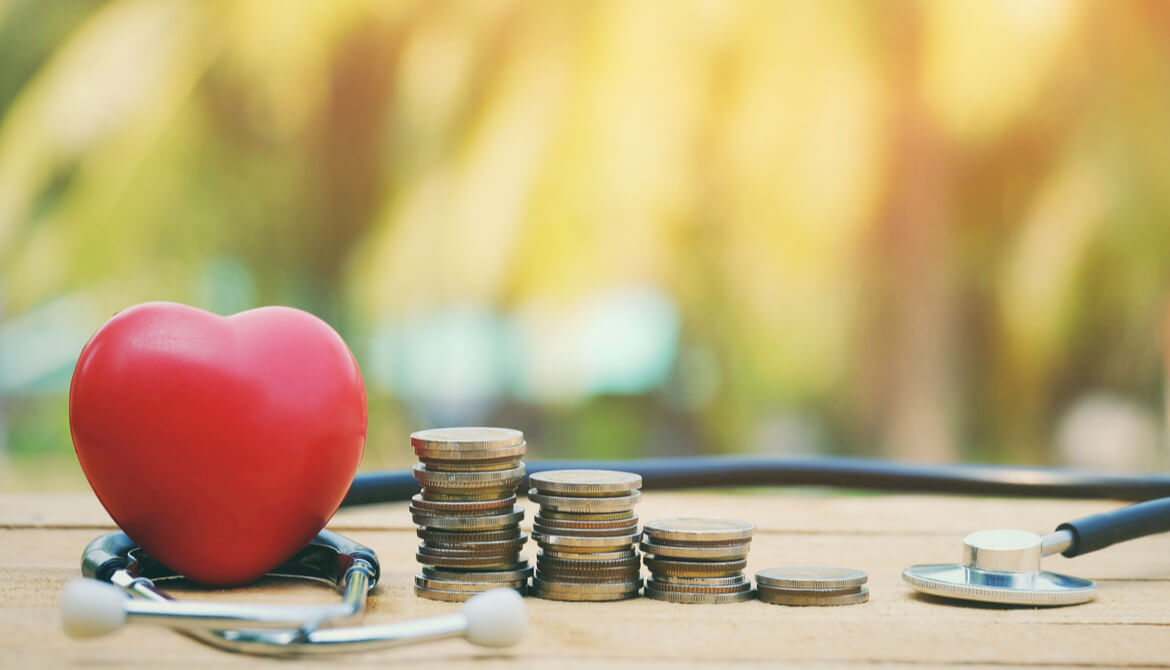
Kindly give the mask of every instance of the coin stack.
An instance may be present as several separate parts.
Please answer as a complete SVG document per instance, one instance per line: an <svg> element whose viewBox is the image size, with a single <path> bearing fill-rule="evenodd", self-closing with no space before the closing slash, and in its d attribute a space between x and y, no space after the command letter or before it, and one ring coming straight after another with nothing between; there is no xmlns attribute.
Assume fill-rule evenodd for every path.
<svg viewBox="0 0 1170 670"><path fill-rule="evenodd" d="M645 564L651 573L643 593L649 598L679 603L717 604L744 601L754 597L750 581L743 573L755 525L749 522L729 519L686 517L657 520L644 525L645 536L641 545Z"/></svg>
<svg viewBox="0 0 1170 670"><path fill-rule="evenodd" d="M516 489L524 479L526 443L522 431L498 428L469 427L424 430L411 434L411 444L420 461L413 469L413 475L422 486L422 492L413 496L410 509L421 542L416 557L423 567L415 579L415 591L418 596L436 600L463 601L480 592L499 587L509 587L524 592L532 569L520 553L527 539L519 527L524 515L523 508L516 505Z"/></svg>
<svg viewBox="0 0 1170 670"><path fill-rule="evenodd" d="M760 600L769 603L796 606L829 606L858 604L868 601L867 574L859 570L843 568L814 566L771 568L756 572L756 582Z"/></svg>
<svg viewBox="0 0 1170 670"><path fill-rule="evenodd" d="M529 499L541 506L534 519L532 538L540 547L532 590L533 594L546 599L576 601L609 601L636 597L641 586L639 557L634 546L639 539L638 518L633 509L640 497L641 476L631 473L603 470L562 470L533 474L530 479Z"/></svg>

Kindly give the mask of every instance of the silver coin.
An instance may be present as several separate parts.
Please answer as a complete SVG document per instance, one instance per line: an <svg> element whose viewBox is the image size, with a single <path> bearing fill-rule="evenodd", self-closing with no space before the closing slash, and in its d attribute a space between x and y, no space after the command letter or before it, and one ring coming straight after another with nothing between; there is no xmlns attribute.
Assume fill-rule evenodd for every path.
<svg viewBox="0 0 1170 670"><path fill-rule="evenodd" d="M552 547L562 550L570 551L576 549L618 550L636 543L642 535L639 533L615 536L588 537L565 535L548 535L534 531L532 537L534 541L546 547Z"/></svg>
<svg viewBox="0 0 1170 670"><path fill-rule="evenodd" d="M421 564L441 568L478 569L498 571L514 570L523 566L521 559L518 554L514 554L502 556L443 556L416 552L416 560Z"/></svg>
<svg viewBox="0 0 1170 670"><path fill-rule="evenodd" d="M684 584L661 582L653 578L647 580L646 586L660 591L667 592L702 594L716 594L739 593L751 590L751 584L745 576L740 582L724 585Z"/></svg>
<svg viewBox="0 0 1170 670"><path fill-rule="evenodd" d="M600 583L576 583L542 580L534 578L532 586L534 594L542 596L549 595L591 595L599 598L612 597L623 597L632 592L636 592L642 585L641 579L622 582Z"/></svg>
<svg viewBox="0 0 1170 670"><path fill-rule="evenodd" d="M637 524L627 525L623 527L609 529L593 530L566 529L546 526L542 524L534 522L532 528L534 533L545 535L559 535L564 536L589 538L610 537L634 534L637 533L640 535Z"/></svg>
<svg viewBox="0 0 1170 670"><path fill-rule="evenodd" d="M636 474L618 471L580 469L582 470L564 470L550 471L532 474L529 479L530 485L543 494L589 497L611 496L625 494L640 488L642 484L642 477Z"/></svg>
<svg viewBox="0 0 1170 670"><path fill-rule="evenodd" d="M749 554L750 542L737 545L706 545L684 546L655 544L644 539L640 548L645 553L652 554L656 557L663 557L696 560L707 560L724 561L745 558Z"/></svg>
<svg viewBox="0 0 1170 670"><path fill-rule="evenodd" d="M485 539L481 540L466 540L450 541L421 538L424 540L419 549L432 549L438 552L447 552L447 555L483 555L520 552L529 537L522 533L518 537L496 540ZM475 535L464 533L460 535Z"/></svg>
<svg viewBox="0 0 1170 670"><path fill-rule="evenodd" d="M737 576L746 566L746 559L740 559L721 561L707 561L677 560L647 556L642 557L645 565L655 576L666 575L681 577L714 577Z"/></svg>
<svg viewBox="0 0 1170 670"><path fill-rule="evenodd" d="M789 567L770 568L758 571L755 576L757 583L763 586L786 588L811 589L853 587L865 584L868 578L864 571L854 569L823 566L795 566Z"/></svg>
<svg viewBox="0 0 1170 670"><path fill-rule="evenodd" d="M641 495L640 491L632 491L628 494L619 496L595 497L577 497L557 496L541 494L534 488L529 490L528 500L541 505L542 514L547 510L557 512L590 514L622 512L630 512L639 500Z"/></svg>
<svg viewBox="0 0 1170 670"><path fill-rule="evenodd" d="M429 579L447 581L471 581L501 583L523 581L527 580L533 573L533 567L521 560L523 567L510 570L497 571L481 570L457 570L436 568L427 566L422 567L422 576Z"/></svg>
<svg viewBox="0 0 1170 670"><path fill-rule="evenodd" d="M410 510L425 512L429 511L450 514L483 515L510 511L515 507L516 499L515 494L498 499L483 501L437 501L424 499L421 494L415 494L411 499Z"/></svg>
<svg viewBox="0 0 1170 670"><path fill-rule="evenodd" d="M510 528L495 530L467 532L449 531L420 528L416 529L416 535L430 546L443 546L458 547L468 543L473 543L500 541L511 541L518 540L524 535L518 525Z"/></svg>
<svg viewBox="0 0 1170 670"><path fill-rule="evenodd" d="M751 590L737 593L708 594L682 593L670 591L663 591L647 586L642 593L648 598L676 603L693 604L723 604L747 601L755 598L755 592Z"/></svg>
<svg viewBox="0 0 1170 670"><path fill-rule="evenodd" d="M637 559L637 554L633 547L616 551L598 551L585 549L574 551L569 548L562 550L542 546L541 550L537 555L552 558L585 561L600 561Z"/></svg>
<svg viewBox="0 0 1170 670"><path fill-rule="evenodd" d="M644 524L644 531L648 537L659 543L707 543L751 540L756 524L742 520L703 517L677 517L650 521Z"/></svg>
<svg viewBox="0 0 1170 670"><path fill-rule="evenodd" d="M523 508L515 507L512 512L495 515L473 516L435 516L413 513L412 518L415 523L428 529L433 528L444 530L466 531L489 530L505 528L518 524L523 520L524 514Z"/></svg>
<svg viewBox="0 0 1170 670"><path fill-rule="evenodd" d="M416 448L444 448L456 450L463 449L488 449L509 447L524 443L524 436L521 431L507 428L483 427L455 427L420 430L410 435L411 445Z"/></svg>
<svg viewBox="0 0 1170 670"><path fill-rule="evenodd" d="M586 522L591 523L596 522L629 521L637 519L637 515L631 510L603 513L563 512L546 508L542 508L536 513L545 520L554 520L568 522Z"/></svg>
<svg viewBox="0 0 1170 670"><path fill-rule="evenodd" d="M522 534L520 538L512 540L464 543L457 546L436 546L424 542L420 544L418 549L421 554L445 557L472 556L497 556L515 554L521 551L527 540L527 536Z"/></svg>
<svg viewBox="0 0 1170 670"><path fill-rule="evenodd" d="M516 589L526 586L527 580L515 580L511 582L481 582L436 580L427 578L422 575L416 575L414 579L415 586L419 588L448 591L460 591L477 593L497 588L511 588Z"/></svg>
<svg viewBox="0 0 1170 670"><path fill-rule="evenodd" d="M760 600L768 603L795 606L839 606L863 603L869 601L869 589L863 585L857 592L848 594L827 596L811 596L804 593L789 593L779 589L766 589L758 591Z"/></svg>
<svg viewBox="0 0 1170 670"><path fill-rule="evenodd" d="M715 577L683 577L665 574L653 573L652 578L655 584L672 584L686 586L734 586L742 583L746 583L746 576L741 573L736 575Z"/></svg>
<svg viewBox="0 0 1170 670"><path fill-rule="evenodd" d="M413 465L412 475L425 489L463 491L510 489L514 490L523 480L526 470L524 463L506 470L492 470L468 472L429 471L423 463Z"/></svg>
<svg viewBox="0 0 1170 670"><path fill-rule="evenodd" d="M415 584L414 589L417 596L429 599L450 602L463 602L476 595L477 592L443 590L428 588L422 588ZM526 592L526 586L515 589L522 594Z"/></svg>
<svg viewBox="0 0 1170 670"><path fill-rule="evenodd" d="M475 489L449 489L423 488L420 495L423 500L435 502L461 502L465 503L486 502L508 497L516 493L516 487L497 489L493 488Z"/></svg>

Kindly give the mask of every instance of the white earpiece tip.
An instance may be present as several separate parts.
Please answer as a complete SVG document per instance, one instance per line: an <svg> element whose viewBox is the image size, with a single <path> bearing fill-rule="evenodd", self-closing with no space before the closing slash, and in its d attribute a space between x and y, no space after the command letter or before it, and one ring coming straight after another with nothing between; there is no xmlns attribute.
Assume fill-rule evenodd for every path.
<svg viewBox="0 0 1170 670"><path fill-rule="evenodd" d="M63 590L61 601L61 612L63 628L68 635L75 638L86 638L102 636L118 629L125 623L126 617L125 605L126 597L121 590L112 585L92 579L76 579L68 583Z"/></svg>
<svg viewBox="0 0 1170 670"><path fill-rule="evenodd" d="M515 645L525 634L528 620L526 609L522 596L516 590L501 588L491 590L475 596L467 601L462 611L467 620L466 638L474 644L490 647L505 647Z"/></svg>

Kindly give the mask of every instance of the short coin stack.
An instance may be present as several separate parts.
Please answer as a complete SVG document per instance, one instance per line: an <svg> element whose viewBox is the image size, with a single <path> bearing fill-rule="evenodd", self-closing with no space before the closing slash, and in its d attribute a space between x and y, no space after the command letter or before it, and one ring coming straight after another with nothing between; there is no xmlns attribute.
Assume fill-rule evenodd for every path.
<svg viewBox="0 0 1170 670"><path fill-rule="evenodd" d="M525 511L516 505L515 491L525 476L525 464L521 461L527 449L523 433L509 429L472 427L423 430L411 435L411 444L421 463L414 466L413 475L422 486L422 492L413 496L410 509L421 540L416 557L423 566L420 574L415 577L415 592L419 596L437 600L462 601L479 592L500 587L511 587L523 592L533 569L519 555L528 537L519 530Z"/></svg>
<svg viewBox="0 0 1170 670"><path fill-rule="evenodd" d="M649 598L679 603L717 604L744 601L754 597L750 582L743 573L755 525L749 522L730 519L685 517L656 520L644 525L645 536L641 545L645 564L651 573L643 593Z"/></svg>
<svg viewBox="0 0 1170 670"><path fill-rule="evenodd" d="M546 599L581 601L609 601L636 597L641 586L639 557L634 546L640 537L638 518L633 509L640 497L641 476L631 473L603 470L562 470L532 474L530 480L529 499L541 506L534 520L532 538L540 547L532 590L533 594Z"/></svg>
<svg viewBox="0 0 1170 670"><path fill-rule="evenodd" d="M760 600L769 603L796 606L829 606L858 604L868 601L867 574L859 570L843 568L812 566L772 568L756 572L756 582Z"/></svg>

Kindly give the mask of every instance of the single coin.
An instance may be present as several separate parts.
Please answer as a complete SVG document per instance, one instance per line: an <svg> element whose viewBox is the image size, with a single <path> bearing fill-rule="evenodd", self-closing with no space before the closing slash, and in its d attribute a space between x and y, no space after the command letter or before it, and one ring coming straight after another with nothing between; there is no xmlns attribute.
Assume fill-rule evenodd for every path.
<svg viewBox="0 0 1170 670"><path fill-rule="evenodd" d="M851 586L836 588L821 588L809 589L778 587L773 587L757 583L758 590L778 594L797 596L806 596L810 598L820 598L832 596L841 596L859 593L863 586Z"/></svg>
<svg viewBox="0 0 1170 670"><path fill-rule="evenodd" d="M540 505L542 515L546 510L564 512L588 514L610 513L623 511L630 512L639 500L641 495L640 491L632 491L628 494L619 496L599 497L577 497L557 496L541 494L534 488L529 490L528 499Z"/></svg>
<svg viewBox="0 0 1170 670"><path fill-rule="evenodd" d="M545 520L573 521L591 523L595 522L626 521L637 519L637 515L631 510L606 513L584 513L562 512L550 509L543 508L536 513Z"/></svg>
<svg viewBox="0 0 1170 670"><path fill-rule="evenodd" d="M741 573L732 576L710 577L682 577L664 574L653 574L652 579L655 584L674 584L684 586L704 586L708 587L731 586L746 583L746 576Z"/></svg>
<svg viewBox="0 0 1170 670"><path fill-rule="evenodd" d="M641 533L634 533L617 536L589 537L562 535L550 535L534 532L532 536L534 541L544 546L570 551L575 548L584 549L611 550L618 550L624 547L632 545L640 539Z"/></svg>
<svg viewBox="0 0 1170 670"><path fill-rule="evenodd" d="M649 521L644 524L644 532L658 544L694 543L708 543L751 540L756 524L742 520L702 517L679 517Z"/></svg>
<svg viewBox="0 0 1170 670"><path fill-rule="evenodd" d="M499 571L443 569L426 566L422 567L422 576L429 579L448 581L469 581L498 583L517 582L522 582L528 579L533 573L533 567L528 565L526 561L521 560L523 567L510 570Z"/></svg>
<svg viewBox="0 0 1170 670"><path fill-rule="evenodd" d="M641 487L643 478L639 475L622 471L581 469L579 470L560 470L535 473L529 477L530 485L544 494L591 497L610 496L628 493Z"/></svg>
<svg viewBox="0 0 1170 670"><path fill-rule="evenodd" d="M555 518L546 516L538 511L534 516L533 523L560 530L571 530L592 531L617 530L632 526L635 530L638 523L638 516L632 513L626 518L614 520L597 521L587 520L580 520L573 518Z"/></svg>
<svg viewBox="0 0 1170 670"><path fill-rule="evenodd" d="M417 575L414 579L415 586L420 588L450 591L462 591L476 593L498 588L510 588L517 589L526 586L526 580L518 580L511 582L485 582L451 581L429 579L422 575Z"/></svg>
<svg viewBox="0 0 1170 670"><path fill-rule="evenodd" d="M606 593L601 593L590 591L545 591L533 586L528 589L529 595L548 600L572 602L603 602L623 600L637 598L640 590L634 589L626 592Z"/></svg>
<svg viewBox="0 0 1170 670"><path fill-rule="evenodd" d="M746 566L746 559L739 559L723 561L699 561L677 560L644 555L643 559L646 566L655 576L664 575L683 577L718 577L738 575Z"/></svg>
<svg viewBox="0 0 1170 670"><path fill-rule="evenodd" d="M652 578L646 581L646 586L660 591L669 592L704 594L715 594L738 593L751 590L751 583L745 578L737 583L726 585L683 584L660 582Z"/></svg>
<svg viewBox="0 0 1170 670"><path fill-rule="evenodd" d="M414 589L417 596L429 599L450 602L463 602L476 595L478 592L468 591L452 591L427 588L423 588L415 585ZM522 587L514 589L523 594L526 592L526 587Z"/></svg>
<svg viewBox="0 0 1170 670"><path fill-rule="evenodd" d="M647 586L643 591L643 595L652 599L685 604L723 604L747 601L755 598L755 592L750 590L736 593L710 594L684 593L669 591L664 591Z"/></svg>
<svg viewBox="0 0 1170 670"><path fill-rule="evenodd" d="M522 533L518 536L495 540L489 539L483 539L465 540L461 539L453 540L429 538L423 536L423 532L421 528L417 534L424 541L420 546L425 548L446 551L451 553L458 552L465 554L485 555L521 551L529 536ZM474 533L460 533L457 535L474 535Z"/></svg>
<svg viewBox="0 0 1170 670"><path fill-rule="evenodd" d="M576 573L543 568L539 566L534 573L537 579L573 583L598 583L629 582L639 578L641 573L637 570L632 570L601 572L597 571Z"/></svg>
<svg viewBox="0 0 1170 670"><path fill-rule="evenodd" d="M412 447L432 449L436 448L457 450L464 449L492 449L518 445L524 442L524 436L521 431L507 428L483 427L455 427L420 430L411 434L410 439Z"/></svg>
<svg viewBox="0 0 1170 670"><path fill-rule="evenodd" d="M424 542L419 545L419 550L422 554L441 556L494 556L510 554L514 554L522 550L528 538L522 534L518 539L499 541L473 542L463 543L456 546L437 546Z"/></svg>
<svg viewBox="0 0 1170 670"><path fill-rule="evenodd" d="M828 596L812 596L802 593L790 593L777 589L767 589L759 591L760 600L768 603L795 606L838 606L858 604L867 602L869 598L869 589L863 585L857 592L842 595Z"/></svg>
<svg viewBox="0 0 1170 670"><path fill-rule="evenodd" d="M601 561L633 559L637 558L637 552L632 548L615 551L597 551L584 549L576 551L572 548L554 549L543 545L538 555L542 555L551 558L586 561Z"/></svg>
<svg viewBox="0 0 1170 670"><path fill-rule="evenodd" d="M532 526L532 532L545 535L556 535L588 538L611 537L635 534L640 534L637 524L628 524L623 527L595 530L567 529L547 526L534 522Z"/></svg>
<svg viewBox="0 0 1170 670"><path fill-rule="evenodd" d="M508 457L478 460L457 460L435 459L423 457L418 458L425 465L428 471L439 472L472 472L510 469L518 466L522 461L515 457Z"/></svg>
<svg viewBox="0 0 1170 670"><path fill-rule="evenodd" d="M442 502L481 502L495 500L508 497L516 493L516 487L500 489L485 489L465 490L458 492L454 489L444 489L424 488L420 494L423 500Z"/></svg>
<svg viewBox="0 0 1170 670"><path fill-rule="evenodd" d="M758 571L755 576L756 582L762 586L768 586L784 588L812 589L852 587L864 585L868 578L864 571L854 569L823 566L795 566L789 567L770 568Z"/></svg>
<svg viewBox="0 0 1170 670"><path fill-rule="evenodd" d="M459 501L455 502L427 500L423 498L421 494L415 494L411 499L410 510L431 511L453 514L466 514L481 515L510 510L515 507L517 498L514 494L509 496L493 500L481 501Z"/></svg>
<svg viewBox="0 0 1170 670"><path fill-rule="evenodd" d="M430 529L465 531L492 530L506 528L518 524L523 520L524 512L522 508L516 507L512 512L503 514L480 516L436 516L417 514L412 515L413 521L418 525Z"/></svg>
<svg viewBox="0 0 1170 670"><path fill-rule="evenodd" d="M430 546L461 546L467 543L472 543L517 540L524 536L519 526L509 528L486 531L463 532L438 530L423 528L417 528L416 535Z"/></svg>
<svg viewBox="0 0 1170 670"><path fill-rule="evenodd" d="M543 568L569 570L605 570L612 569L616 570L635 569L641 567L637 555L631 555L620 558L611 559L585 560L573 558L564 558L549 555L546 551L540 551L537 556L537 561Z"/></svg>
<svg viewBox="0 0 1170 670"><path fill-rule="evenodd" d="M412 475L424 488L442 491L450 490L463 492L480 490L515 489L523 480L527 468L524 463L506 470L492 470L469 472L430 471L421 462L412 466Z"/></svg>
<svg viewBox="0 0 1170 670"><path fill-rule="evenodd" d="M691 546L661 545L652 543L644 539L641 545L641 550L657 557L675 558L697 560L711 560L724 561L745 558L749 554L750 542L737 545L699 545Z"/></svg>
<svg viewBox="0 0 1170 670"><path fill-rule="evenodd" d="M563 582L543 580L533 578L533 593L538 595L581 594L587 594L602 597L608 596L613 597L623 596L631 592L635 592L643 586L641 579L624 582L602 583L591 583Z"/></svg>
<svg viewBox="0 0 1170 670"><path fill-rule="evenodd" d="M497 571L515 570L522 566L519 555L515 554L504 556L441 556L416 552L416 560L423 565L444 568L479 569Z"/></svg>

